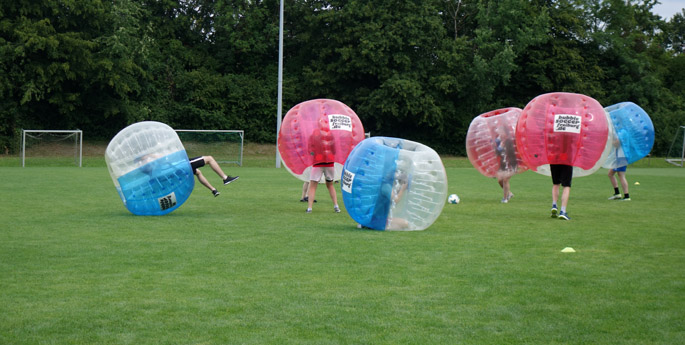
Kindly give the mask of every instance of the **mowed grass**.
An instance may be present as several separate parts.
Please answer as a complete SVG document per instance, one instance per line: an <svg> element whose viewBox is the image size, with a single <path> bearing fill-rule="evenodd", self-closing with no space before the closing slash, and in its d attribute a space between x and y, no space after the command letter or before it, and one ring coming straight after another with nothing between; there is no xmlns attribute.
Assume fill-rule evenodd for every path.
<svg viewBox="0 0 685 345"><path fill-rule="evenodd" d="M573 181L568 223L550 218L551 179L528 171L511 179L515 196L509 204L500 204L501 191L495 180L483 177L462 158L445 158L450 192L461 196L460 205L446 205L438 220L424 232L384 232L358 229L345 210L336 215L323 187L319 189L313 214L305 214L305 204L299 202L302 184L283 169L271 168L275 157L269 157L262 167L225 167L228 174L241 176L238 181L224 187L208 167L203 170L222 193L217 199L198 182L189 200L173 213L158 217L135 217L125 209L102 162L80 167L0 166L0 344L685 344L685 168L628 168L632 202L607 201L612 192L605 170ZM564 247L573 247L577 253L561 253Z"/></svg>

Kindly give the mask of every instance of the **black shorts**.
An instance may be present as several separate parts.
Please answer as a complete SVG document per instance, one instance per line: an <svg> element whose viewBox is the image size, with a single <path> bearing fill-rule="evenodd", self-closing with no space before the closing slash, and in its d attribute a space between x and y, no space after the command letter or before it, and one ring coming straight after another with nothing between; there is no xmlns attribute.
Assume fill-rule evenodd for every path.
<svg viewBox="0 0 685 345"><path fill-rule="evenodd" d="M565 165L551 164L550 167L553 184L557 185L560 184L564 187L571 187L571 184L573 172L573 167L569 165Z"/></svg>
<svg viewBox="0 0 685 345"><path fill-rule="evenodd" d="M202 155L198 157L195 157L190 159L190 162L193 174L196 174L196 169L197 169L204 166L205 165L205 161Z"/></svg>

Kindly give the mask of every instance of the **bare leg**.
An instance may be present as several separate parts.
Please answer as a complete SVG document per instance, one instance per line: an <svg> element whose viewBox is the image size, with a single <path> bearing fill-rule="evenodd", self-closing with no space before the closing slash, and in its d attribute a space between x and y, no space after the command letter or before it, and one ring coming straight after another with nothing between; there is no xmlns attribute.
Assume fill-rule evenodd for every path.
<svg viewBox="0 0 685 345"><path fill-rule="evenodd" d="M386 225L386 229L389 230L400 230L409 228L409 224L407 220L402 218L392 218L388 220L388 224Z"/></svg>
<svg viewBox="0 0 685 345"><path fill-rule="evenodd" d="M614 175L615 175L615 171L611 169L610 168L608 175L608 176L613 187L613 188L617 188L618 186L617 180L616 179ZM619 177L621 174L622 173L619 173Z"/></svg>
<svg viewBox="0 0 685 345"><path fill-rule="evenodd" d="M215 189L208 181L204 176L199 169L196 169L196 175L200 183L210 190L210 191L214 191Z"/></svg>
<svg viewBox="0 0 685 345"><path fill-rule="evenodd" d="M627 180L625 176L625 172L618 172L619 179L620 179L623 192L624 195L629 194L628 184Z"/></svg>
<svg viewBox="0 0 685 345"><path fill-rule="evenodd" d="M336 190L333 181L326 181L326 185L330 195L332 202L333 200L334 207L338 207L337 196Z"/></svg>
<svg viewBox="0 0 685 345"><path fill-rule="evenodd" d="M502 179L501 185L503 189L503 198L508 201L508 200L512 194L510 190L510 185L509 180L511 179L507 177Z"/></svg>
<svg viewBox="0 0 685 345"><path fill-rule="evenodd" d="M308 209L312 208L315 197L317 186L318 188L318 182L316 181L311 181L309 182L308 195Z"/></svg>
<svg viewBox="0 0 685 345"><path fill-rule="evenodd" d="M558 200L559 190L560 185L558 184L554 184L552 190L552 194L553 204L556 205Z"/></svg>
<svg viewBox="0 0 685 345"><path fill-rule="evenodd" d="M566 207L569 199L571 187L563 187L562 195L561 199L561 210L565 212L566 212Z"/></svg>
<svg viewBox="0 0 685 345"><path fill-rule="evenodd" d="M227 176L222 170L219 165L216 161L212 156L203 156L204 160L205 160L205 164L209 164L213 171L216 172L224 181L227 177Z"/></svg>
<svg viewBox="0 0 685 345"><path fill-rule="evenodd" d="M301 200L303 200L308 196L307 194L308 190L309 182L304 182L303 185L302 189L302 193Z"/></svg>

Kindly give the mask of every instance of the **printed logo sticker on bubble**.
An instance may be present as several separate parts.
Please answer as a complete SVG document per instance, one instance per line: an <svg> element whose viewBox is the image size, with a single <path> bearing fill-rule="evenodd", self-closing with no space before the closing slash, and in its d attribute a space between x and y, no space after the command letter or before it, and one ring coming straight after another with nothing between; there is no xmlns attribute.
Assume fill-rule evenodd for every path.
<svg viewBox="0 0 685 345"><path fill-rule="evenodd" d="M348 116L340 114L331 114L333 115L328 115L329 125L330 130L344 130L350 132L352 131L352 119Z"/></svg>
<svg viewBox="0 0 685 345"><path fill-rule="evenodd" d="M581 125L581 116L577 115L567 114L556 114L554 118L554 132L559 132L574 133L579 134Z"/></svg>
<svg viewBox="0 0 685 345"><path fill-rule="evenodd" d="M165 210L169 209L177 205L176 194L173 192L168 195L160 198L158 200L160 206L160 210L164 211Z"/></svg>
<svg viewBox="0 0 685 345"><path fill-rule="evenodd" d="M343 171L342 183L341 187L342 191L349 193L352 193L352 185L354 181L355 175L355 174L347 170Z"/></svg>

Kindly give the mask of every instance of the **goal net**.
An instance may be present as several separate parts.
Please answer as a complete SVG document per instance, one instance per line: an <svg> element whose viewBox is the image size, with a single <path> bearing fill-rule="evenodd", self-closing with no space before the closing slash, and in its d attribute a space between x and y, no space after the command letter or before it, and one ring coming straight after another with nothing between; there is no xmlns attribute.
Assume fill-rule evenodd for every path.
<svg viewBox="0 0 685 345"><path fill-rule="evenodd" d="M666 161L676 166L683 167L685 162L685 126L680 126L676 131L671 147L669 149L666 159Z"/></svg>
<svg viewBox="0 0 685 345"><path fill-rule="evenodd" d="M55 166L70 165L82 166L82 144L83 136L81 130L28 130L22 129L21 144L21 149L22 167L24 167L27 161L41 165Z"/></svg>
<svg viewBox="0 0 685 345"><path fill-rule="evenodd" d="M194 130L180 129L175 130L184 146L189 158L209 155L213 156L218 163L229 164L236 164L242 167L244 130Z"/></svg>

